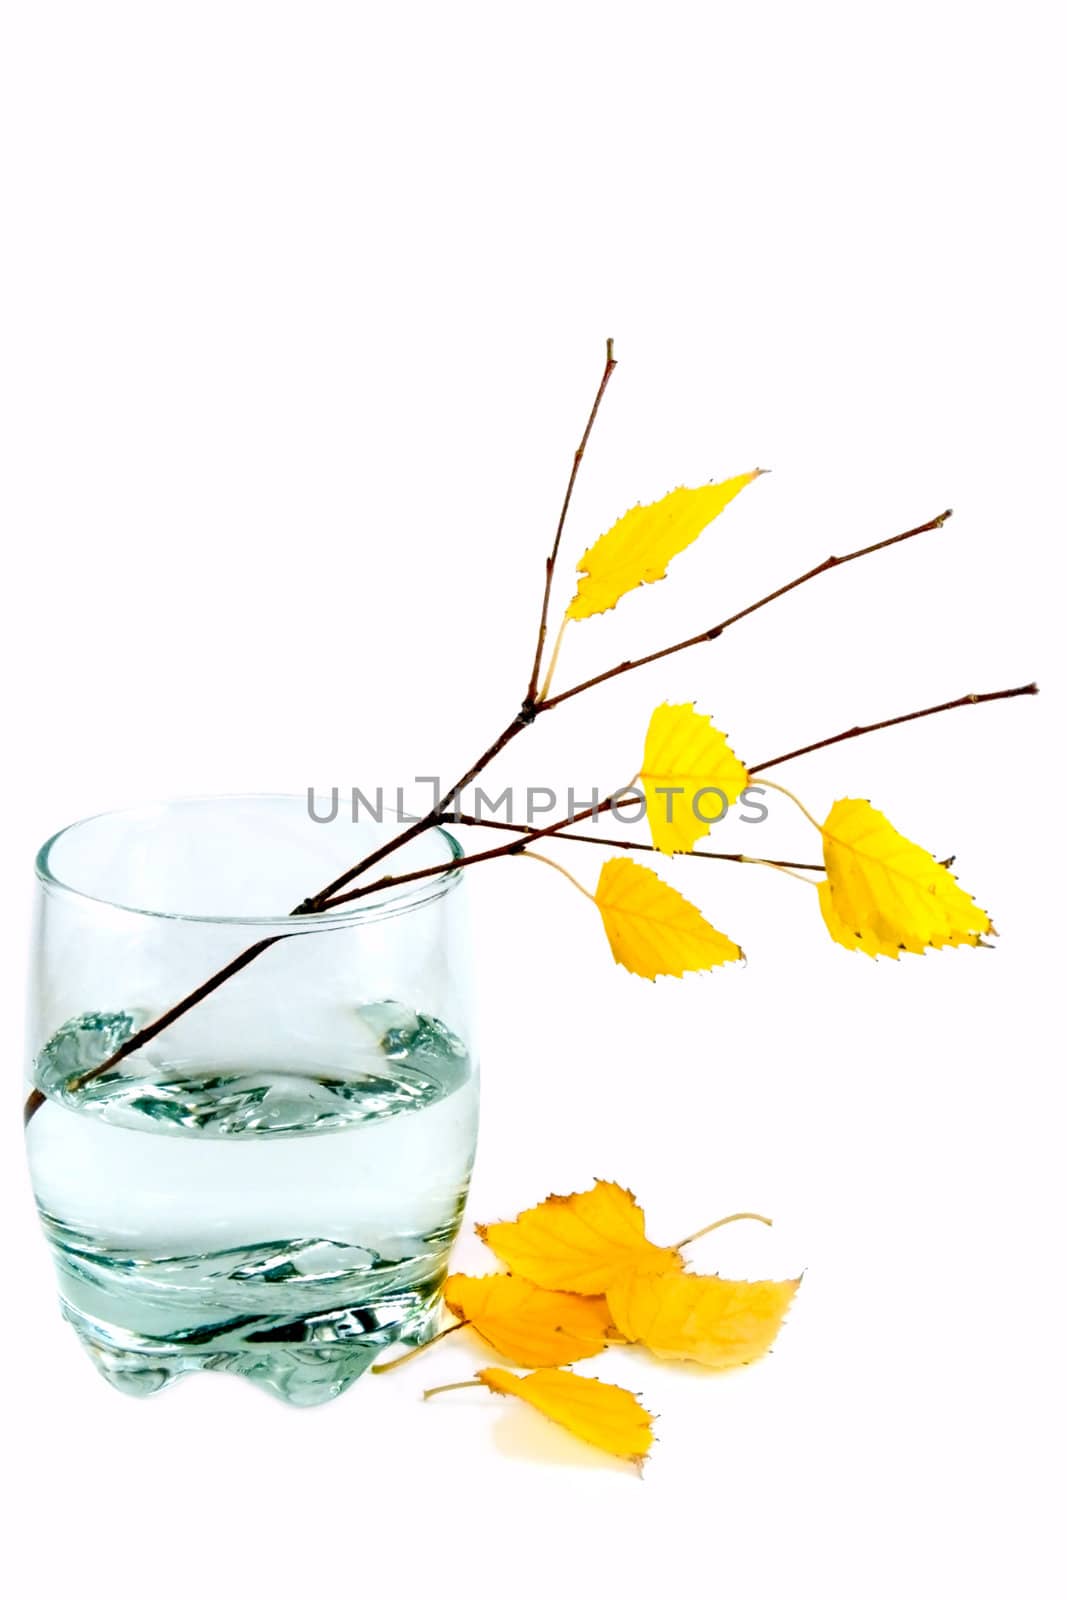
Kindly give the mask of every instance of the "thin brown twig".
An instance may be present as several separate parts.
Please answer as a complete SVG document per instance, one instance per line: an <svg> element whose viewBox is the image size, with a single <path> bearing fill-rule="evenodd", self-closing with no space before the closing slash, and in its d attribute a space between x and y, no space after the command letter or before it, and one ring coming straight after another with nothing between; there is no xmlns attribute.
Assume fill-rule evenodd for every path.
<svg viewBox="0 0 1067 1600"><path fill-rule="evenodd" d="M747 770L752 775L821 749L877 731L959 708L1027 695L1036 695L1040 690L1035 682L1020 687L979 694L967 694L956 699L866 725L858 725L839 733L796 748L785 753L749 766Z"/></svg>
<svg viewBox="0 0 1067 1600"><path fill-rule="evenodd" d="M462 857L445 864L435 864L400 874L382 877L368 884L362 884L325 902L321 909L330 910L380 891L397 887L451 871L465 870L477 864L523 853L529 845L539 840L552 838L567 827L570 819L564 818L539 829L532 829L528 834L495 848ZM612 797L575 814L574 821L583 821L608 809L612 802Z"/></svg>
<svg viewBox="0 0 1067 1600"><path fill-rule="evenodd" d="M556 561L578 473L607 385L616 366L613 339L608 338L605 367L582 436L575 454L551 550L546 562L546 576L536 650L530 682L523 705L514 719L425 816L409 826L405 831L366 856L315 895L304 901L294 914L315 912L347 884L443 818L452 802L462 791L536 715L537 686L546 638L548 613Z"/></svg>
<svg viewBox="0 0 1067 1600"><path fill-rule="evenodd" d="M694 850L677 853L676 859L705 859L742 864L753 864L811 871L825 871L824 865L753 857L735 853ZM554 839L596 844L608 848L642 851L662 855L655 845L644 841L626 839L619 837L561 831L553 835ZM451 820L457 825L498 829L527 834L534 832L532 825L507 822L500 819L481 818L464 813ZM640 803L641 797L619 799L617 803L620 808Z"/></svg>
<svg viewBox="0 0 1067 1600"><path fill-rule="evenodd" d="M156 1037L175 1021L203 1000L272 946L291 935L279 934L259 941L247 948L220 970L154 1021L136 1032L104 1062L70 1080L67 1089L75 1091L111 1068ZM31 1111L28 1099L25 1110L25 1118L27 1122L39 1106L35 1105Z"/></svg>
<svg viewBox="0 0 1067 1600"><path fill-rule="evenodd" d="M295 916L315 913L323 909L337 892L362 873L440 821L447 818L448 808L465 787L481 772L532 719L520 712L484 752L426 815L412 824L404 831L365 856L313 896L307 899L290 914Z"/></svg>
<svg viewBox="0 0 1067 1600"><path fill-rule="evenodd" d="M532 705L537 699L540 671L546 641L549 609L556 562L576 480L603 396L617 363L614 356L614 341L610 337L607 341L605 368L581 439L575 454L552 546L546 565L545 581L536 649L526 699L527 705Z"/></svg>
<svg viewBox="0 0 1067 1600"><path fill-rule="evenodd" d="M946 510L938 516L914 528L841 556L832 556L711 628L637 659L624 661L612 668L542 701L538 708L539 712L549 710L598 685L699 644L716 639L730 627L825 572L941 527L952 514L951 510Z"/></svg>

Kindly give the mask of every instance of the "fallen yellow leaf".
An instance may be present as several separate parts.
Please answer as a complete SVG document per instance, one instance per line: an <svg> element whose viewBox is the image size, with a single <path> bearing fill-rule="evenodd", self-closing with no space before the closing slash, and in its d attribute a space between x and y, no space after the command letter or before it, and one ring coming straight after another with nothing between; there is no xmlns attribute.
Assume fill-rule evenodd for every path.
<svg viewBox="0 0 1067 1600"><path fill-rule="evenodd" d="M445 1280L444 1301L454 1315L467 1323L506 1359L526 1367L550 1367L563 1365L595 1355L605 1348L610 1320L605 1299L548 1290L504 1273L478 1277L455 1273Z"/></svg>
<svg viewBox="0 0 1067 1600"><path fill-rule="evenodd" d="M675 705L666 703L656 708L648 726L640 777L645 792L652 839L657 849L669 854L688 851L733 804L749 782L748 772L730 748L724 735L690 703Z"/></svg>
<svg viewBox="0 0 1067 1600"><path fill-rule="evenodd" d="M639 1464L643 1462L653 1442L652 1417L633 1393L621 1387L560 1369L546 1369L522 1376L499 1368L486 1368L477 1373L479 1381L495 1393L513 1396L525 1402L578 1437L600 1449Z"/></svg>
<svg viewBox="0 0 1067 1600"><path fill-rule="evenodd" d="M744 957L740 947L713 927L688 900L649 869L624 857L614 857L603 863L595 898L615 960L637 975L652 979L660 975L681 976L688 971L703 971Z"/></svg>
<svg viewBox="0 0 1067 1600"><path fill-rule="evenodd" d="M576 566L581 575L574 595L565 616L576 621L613 609L622 596L641 585L662 579L672 558L688 547L737 494L760 474L757 470L718 483L695 488L680 487L651 505L633 507L586 551Z"/></svg>
<svg viewBox="0 0 1067 1600"><path fill-rule="evenodd" d="M681 1265L679 1252L652 1244L646 1237L644 1214L631 1192L612 1182L597 1180L592 1189L565 1196L552 1195L536 1206L521 1212L514 1221L477 1226L478 1235L510 1270L540 1287L586 1295L602 1295L620 1274L637 1267L661 1272Z"/></svg>
<svg viewBox="0 0 1067 1600"><path fill-rule="evenodd" d="M846 948L898 959L901 950L920 954L927 948L980 944L983 935L995 932L989 917L931 854L899 833L882 813L865 800L842 799L835 802L822 828L826 879L818 885L819 902L825 924L834 940Z"/></svg>
<svg viewBox="0 0 1067 1600"><path fill-rule="evenodd" d="M743 1282L693 1274L677 1268L662 1274L637 1269L619 1277L608 1289L608 1306L619 1333L663 1358L695 1361L705 1366L724 1369L749 1363L766 1353L773 1344L800 1280Z"/></svg>

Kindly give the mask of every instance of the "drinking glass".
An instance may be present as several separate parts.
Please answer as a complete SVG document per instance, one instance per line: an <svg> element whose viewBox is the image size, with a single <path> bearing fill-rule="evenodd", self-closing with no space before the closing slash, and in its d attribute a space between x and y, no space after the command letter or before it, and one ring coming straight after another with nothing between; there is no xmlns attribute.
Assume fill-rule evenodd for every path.
<svg viewBox="0 0 1067 1600"><path fill-rule="evenodd" d="M399 830L394 819L316 821L310 799L257 796L187 800L91 818L57 833L39 852L29 1023L27 1153L41 1222L54 1257L63 1312L101 1372L121 1391L144 1396L195 1370L234 1371L297 1405L338 1396L392 1341L422 1339L435 1320L448 1254L462 1214L476 1142L477 1100L466 904L459 845L441 828L424 831L359 881L439 867L440 871L314 915L287 914ZM181 1011L155 1036L114 1060L125 1043L173 1010ZM243 965L215 987L210 980L244 954ZM202 988L203 998L183 1011L178 1003Z"/></svg>

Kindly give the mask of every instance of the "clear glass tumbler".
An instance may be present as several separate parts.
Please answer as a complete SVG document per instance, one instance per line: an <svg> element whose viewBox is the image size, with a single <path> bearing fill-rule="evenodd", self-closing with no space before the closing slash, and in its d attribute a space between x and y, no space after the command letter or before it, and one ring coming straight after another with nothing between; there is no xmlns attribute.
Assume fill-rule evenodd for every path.
<svg viewBox="0 0 1067 1600"><path fill-rule="evenodd" d="M29 1035L27 1144L34 1191L57 1269L63 1311L103 1374L121 1391L147 1395L192 1370L236 1371L297 1405L317 1403L343 1392L392 1341L422 1338L435 1318L449 1250L462 1215L477 1136L477 1075L473 1049L466 903L458 844L441 829L429 829L388 858L366 881L434 866L444 870L316 915L286 914L398 830L394 822L316 821L302 798L260 796L190 800L92 818L60 832L40 851ZM247 950L247 963L139 1048L111 1063L122 1046Z"/></svg>

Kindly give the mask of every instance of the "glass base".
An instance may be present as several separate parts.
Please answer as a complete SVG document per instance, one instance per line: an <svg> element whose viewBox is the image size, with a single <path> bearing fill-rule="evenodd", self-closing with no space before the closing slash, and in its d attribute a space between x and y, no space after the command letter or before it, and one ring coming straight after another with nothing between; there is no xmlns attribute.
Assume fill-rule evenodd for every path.
<svg viewBox="0 0 1067 1600"><path fill-rule="evenodd" d="M99 1371L119 1392L139 1397L157 1393L193 1371L219 1371L239 1374L278 1398L296 1406L320 1405L344 1393L391 1344L422 1342L434 1332L438 1316L441 1281L438 1275L433 1282L369 1307L345 1307L317 1313L280 1326L269 1319L244 1318L159 1339L94 1320L61 1297L62 1310Z"/></svg>

